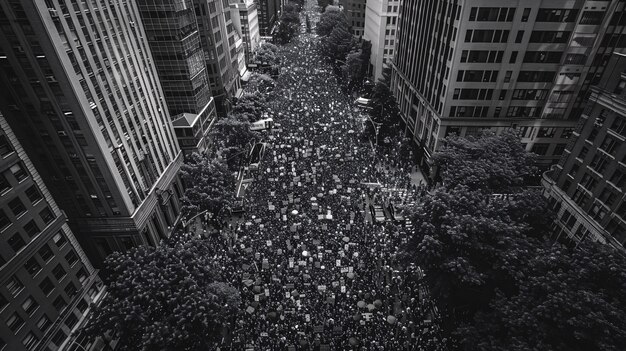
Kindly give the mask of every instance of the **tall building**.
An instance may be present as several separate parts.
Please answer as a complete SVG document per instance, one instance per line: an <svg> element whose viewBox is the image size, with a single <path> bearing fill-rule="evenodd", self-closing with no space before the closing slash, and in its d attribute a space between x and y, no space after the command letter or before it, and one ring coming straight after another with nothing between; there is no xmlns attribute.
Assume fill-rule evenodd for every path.
<svg viewBox="0 0 626 351"><path fill-rule="evenodd" d="M273 34L276 24L278 17L280 6L280 0L254 0L257 5L258 12L258 16L259 28L260 36L270 38Z"/></svg>
<svg viewBox="0 0 626 351"><path fill-rule="evenodd" d="M463 136L475 134L484 129L501 130L511 128L517 129L528 149L540 155L544 167L557 162L582 111L584 98L590 85L597 81L611 52L624 49L623 22L624 0L578 1L503 0L496 3L488 0L469 0L460 2L447 0L428 1L404 1L400 10L392 77L392 90L398 101L407 132L419 145L424 155L422 164L425 168L440 139L453 133Z"/></svg>
<svg viewBox="0 0 626 351"><path fill-rule="evenodd" d="M88 314L90 303L97 302L101 295L103 286L90 262L79 245L67 223L63 211L57 206L38 173L2 115L0 116L0 230L3 239L0 248L0 321L0 350L22 351L31 350L57 350L68 343L68 337Z"/></svg>
<svg viewBox="0 0 626 351"><path fill-rule="evenodd" d="M181 186L178 173L182 160L164 97L136 3L129 0L110 1L98 0L73 1L67 0L8 0L0 2L0 82L4 87L0 100L0 108L38 170L46 175L44 180L60 207L67 215L71 228L94 265L98 266L104 257L116 250L123 250L139 245L157 245L161 239L168 237L179 216Z"/></svg>
<svg viewBox="0 0 626 351"><path fill-rule="evenodd" d="M218 115L224 116L231 108L234 99L241 95L242 90L238 71L239 63L237 44L238 36L233 24L228 0L193 0L200 36L200 40L204 53L211 92L215 100Z"/></svg>
<svg viewBox="0 0 626 351"><path fill-rule="evenodd" d="M349 24L350 24L352 33L355 37L360 38L363 36L366 23L366 9L368 5L366 5L366 0L340 0L339 3L342 7L347 19Z"/></svg>
<svg viewBox="0 0 626 351"><path fill-rule="evenodd" d="M259 22L257 4L252 0L230 0L230 5L233 23L235 28L243 40L245 47L245 60L247 64L254 62L254 56L259 46L260 42Z"/></svg>
<svg viewBox="0 0 626 351"><path fill-rule="evenodd" d="M206 65L195 14L193 0L137 0L144 28L161 84L170 116L171 116L179 145L185 154L206 151L208 144L210 127L217 117L215 104L211 95Z"/></svg>
<svg viewBox="0 0 626 351"><path fill-rule="evenodd" d="M626 141L626 55L615 53L606 66L598 85L591 88L591 93L577 129L560 162L544 175L545 193L557 212L556 229L560 239L568 238L575 242L583 240L591 240L609 244L623 250L626 243Z"/></svg>
<svg viewBox="0 0 626 351"><path fill-rule="evenodd" d="M397 25L397 20L400 4L400 0L368 0L365 15L365 23L363 39L370 41L372 45L370 60L370 71L376 82L382 77L382 70L388 67L393 58L395 45Z"/></svg>

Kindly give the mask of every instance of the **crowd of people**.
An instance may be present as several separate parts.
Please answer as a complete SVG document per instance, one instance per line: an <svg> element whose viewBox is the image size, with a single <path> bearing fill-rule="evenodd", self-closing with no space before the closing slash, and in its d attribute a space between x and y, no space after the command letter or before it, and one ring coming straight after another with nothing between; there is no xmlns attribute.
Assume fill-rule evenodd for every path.
<svg viewBox="0 0 626 351"><path fill-rule="evenodd" d="M383 201L383 189L393 189L389 198L395 201L410 199L416 201L417 188L411 185L410 168L387 168L369 145L359 141L361 122L350 97L342 93L330 67L324 63L319 53L315 34L305 33L281 48L283 66L273 94L274 109L269 111L276 124L272 130L263 132L267 148L259 169L246 174L253 181L246 193L247 210L242 220L211 239L221 252L216 259L222 262L224 279L240 289L243 306L241 315L232 322L220 350L441 350L437 316L419 280L418 267L400 268L395 256L406 237L406 226L390 222L376 224L368 210L373 201ZM319 16L312 1L308 1L303 12L314 26Z"/></svg>

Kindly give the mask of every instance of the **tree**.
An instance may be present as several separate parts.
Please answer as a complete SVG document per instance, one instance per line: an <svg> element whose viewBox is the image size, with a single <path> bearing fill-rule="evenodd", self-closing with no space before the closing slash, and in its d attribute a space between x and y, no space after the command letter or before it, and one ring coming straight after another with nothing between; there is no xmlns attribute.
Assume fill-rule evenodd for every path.
<svg viewBox="0 0 626 351"><path fill-rule="evenodd" d="M593 242L583 242L574 251L558 245L543 245L535 248L517 279L518 293L510 296L500 293L491 302L489 307L481 311L470 321L459 328L457 337L465 350L553 350L557 351L622 350L626 342L626 264L624 256Z"/></svg>
<svg viewBox="0 0 626 351"><path fill-rule="evenodd" d="M339 22L332 30L330 34L326 37L322 38L321 44L322 52L325 56L332 60L337 60L344 61L347 55L353 47L354 43L354 39L349 30L349 26L343 22Z"/></svg>
<svg viewBox="0 0 626 351"><path fill-rule="evenodd" d="M298 34L300 25L300 15L299 17L300 6L294 3L290 2L285 5L283 9L283 13L281 17L275 34L274 35L274 40L281 44L286 44L294 37Z"/></svg>
<svg viewBox="0 0 626 351"><path fill-rule="evenodd" d="M326 11L325 10L328 6L333 5L334 1L335 0L318 0L317 2L319 7L321 7L322 11Z"/></svg>
<svg viewBox="0 0 626 351"><path fill-rule="evenodd" d="M205 211L210 212L218 223L222 218L226 216L229 208L231 208L235 200L235 192L236 180L224 160L194 153L188 159L181 167L181 176L186 188L183 196L181 200L183 204L183 212L187 218L199 213Z"/></svg>
<svg viewBox="0 0 626 351"><path fill-rule="evenodd" d="M280 63L280 59L278 55L278 47L275 45L268 42L264 43L257 49L255 59L255 63L259 65L259 69L262 71L274 73L278 71Z"/></svg>
<svg viewBox="0 0 626 351"><path fill-rule="evenodd" d="M141 246L123 253L115 252L107 258L102 276L107 288L107 293L100 305L93 305L92 317L84 330L90 336L103 336L112 332L119 341L118 346L120 350L141 350L145 351L160 350L201 350L214 349L224 326L239 311L240 299L238 290L221 281L220 268L212 259L216 252L206 242L190 239L171 243L164 243L159 247Z"/></svg>
<svg viewBox="0 0 626 351"><path fill-rule="evenodd" d="M472 189L482 189L489 192L505 192L514 191L514 187L523 185L525 177L533 176L536 172L534 155L526 152L517 135L512 132L507 131L498 136L489 131L485 131L477 137L471 136L464 137L454 136L449 136L442 141L440 150L433 159L440 170L440 176L445 186L449 188L453 188L458 185L464 185Z"/></svg>
<svg viewBox="0 0 626 351"><path fill-rule="evenodd" d="M244 93L241 97L237 99L233 108L232 113L240 115L246 117L249 122L254 122L258 120L263 118L263 114L267 112L267 96L263 94L258 91L248 92Z"/></svg>
<svg viewBox="0 0 626 351"><path fill-rule="evenodd" d="M341 68L345 83L349 91L361 89L365 80L368 68L371 51L371 43L368 41L362 41L360 49L354 49L347 55L345 65Z"/></svg>
<svg viewBox="0 0 626 351"><path fill-rule="evenodd" d="M316 33L322 37L326 37L330 35L335 26L341 23L348 25L348 21L343 12L341 12L337 7L336 10L329 6L328 10L321 15L319 20L316 26Z"/></svg>
<svg viewBox="0 0 626 351"><path fill-rule="evenodd" d="M380 81L375 84L371 94L371 99L369 103L370 110L369 113L370 117L377 123L381 123L379 134L379 140L389 137L393 137L398 134L399 126L401 122L399 109L395 98L390 90L387 82L383 81ZM375 132L372 126L368 125L366 131L369 134L373 136Z"/></svg>

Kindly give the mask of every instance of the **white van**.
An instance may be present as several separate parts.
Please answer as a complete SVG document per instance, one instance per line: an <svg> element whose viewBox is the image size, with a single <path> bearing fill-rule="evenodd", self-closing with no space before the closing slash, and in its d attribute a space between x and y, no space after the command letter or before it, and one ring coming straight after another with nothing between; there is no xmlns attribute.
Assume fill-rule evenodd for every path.
<svg viewBox="0 0 626 351"><path fill-rule="evenodd" d="M250 124L250 130L253 131L259 131L263 130L272 129L274 125L274 122L272 118L266 118L268 119L263 119Z"/></svg>

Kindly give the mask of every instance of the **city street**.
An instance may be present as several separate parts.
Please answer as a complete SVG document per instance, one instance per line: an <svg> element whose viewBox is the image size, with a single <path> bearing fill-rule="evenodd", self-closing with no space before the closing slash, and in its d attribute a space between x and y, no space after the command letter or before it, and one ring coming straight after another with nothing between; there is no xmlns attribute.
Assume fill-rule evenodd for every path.
<svg viewBox="0 0 626 351"><path fill-rule="evenodd" d="M390 180L392 184L379 184L384 188L408 187L417 176L385 169L369 145L359 142L360 121L353 113L353 99L342 92L331 68L318 53L315 34L302 34L292 43L280 49L284 60L269 114L281 127L263 133L267 149L258 170L249 172L246 178L253 179L245 192L248 206L244 219L232 223L215 245L224 245L224 275L240 290L243 303L242 312L224 338L224 348L266 350L339 350L355 348L396 350L428 349L426 344L436 345L436 330L427 300L418 298L418 283L405 278L405 274L394 270L395 254L404 237L402 228L390 224L373 224L368 205L375 202L380 206L387 193L367 184ZM314 24L320 14L309 6L307 10ZM414 191L404 191L400 202L416 196Z"/></svg>

